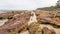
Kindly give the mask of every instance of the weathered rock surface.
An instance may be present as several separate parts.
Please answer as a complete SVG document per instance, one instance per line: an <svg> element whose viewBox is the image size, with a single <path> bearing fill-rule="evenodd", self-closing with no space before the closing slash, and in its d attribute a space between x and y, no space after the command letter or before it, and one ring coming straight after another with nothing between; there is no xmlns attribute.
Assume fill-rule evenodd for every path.
<svg viewBox="0 0 60 34"><path fill-rule="evenodd" d="M40 25L43 24L45 25L47 24L52 26L56 28L57 27L57 28L60 28L60 12L50 12L50 11L43 11L43 10L33 10L34 13L35 13L35 20L37 18L37 22L35 21L34 22L32 21L32 23L30 23L30 25L28 25L28 22L30 20L31 16L33 16L32 12L22 11L20 12L18 11L18 12L10 12L10 13L8 12L8 13L2 13L2 14L0 14L0 18L5 19L9 18L10 20L8 20L4 25L0 27L0 34L19 34L20 32L22 32L27 29L29 31L30 34L56 34L56 31L54 29L50 29L45 27L45 28L44 27L41 29ZM10 19L11 17L13 17L12 19ZM43 30L43 33L42 33L42 30ZM33 19L33 18L32 18ZM50 26L49 26L50 27ZM28 29L27 28L28 28Z"/></svg>
<svg viewBox="0 0 60 34"><path fill-rule="evenodd" d="M29 18L30 20L31 13L22 13L22 14L14 16L14 18L9 21L8 24L6 24L0 27L0 34L2 33L3 34L16 34L26 28L28 24Z"/></svg>
<svg viewBox="0 0 60 34"><path fill-rule="evenodd" d="M56 34L56 33L53 29L49 29L46 27L45 26L42 30L42 33L45 34Z"/></svg>

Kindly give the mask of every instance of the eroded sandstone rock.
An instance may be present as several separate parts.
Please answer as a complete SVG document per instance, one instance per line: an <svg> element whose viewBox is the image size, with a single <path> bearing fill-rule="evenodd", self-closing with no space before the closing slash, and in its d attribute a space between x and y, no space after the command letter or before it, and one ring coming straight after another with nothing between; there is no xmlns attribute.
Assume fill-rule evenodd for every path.
<svg viewBox="0 0 60 34"><path fill-rule="evenodd" d="M13 16L16 18L14 18L7 23L9 24L6 24L1 27L0 28L0 34L2 33L5 34L3 33L7 34L10 34L11 33L12 34L16 34L26 28L28 24L29 18L30 20L31 13L24 13L19 15ZM8 31L6 32L3 31ZM8 32L9 32L9 33L8 33Z"/></svg>
<svg viewBox="0 0 60 34"><path fill-rule="evenodd" d="M45 26L42 30L42 33L45 34L56 34L56 32L54 31L55 30L49 29L46 27Z"/></svg>
<svg viewBox="0 0 60 34"><path fill-rule="evenodd" d="M31 23L28 27L30 34L42 34L42 31L39 23Z"/></svg>

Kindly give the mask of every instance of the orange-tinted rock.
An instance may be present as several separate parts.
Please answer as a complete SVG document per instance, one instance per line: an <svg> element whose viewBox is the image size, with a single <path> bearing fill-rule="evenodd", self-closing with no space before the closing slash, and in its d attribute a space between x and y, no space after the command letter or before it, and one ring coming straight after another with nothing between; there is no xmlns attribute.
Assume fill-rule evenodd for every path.
<svg viewBox="0 0 60 34"><path fill-rule="evenodd" d="M16 15L16 16L13 16L17 18L14 18L9 21L8 24L5 25L1 27L0 27L0 33L5 33L8 34L8 31L9 31L9 34L12 33L15 34L18 33L19 31L21 31L27 27L28 24L28 21L29 21L31 15L31 13L23 13L24 14ZM4 32L4 31L7 31L7 32ZM18 17L18 18L17 17Z"/></svg>
<svg viewBox="0 0 60 34"><path fill-rule="evenodd" d="M45 26L42 30L42 33L45 34L56 34L56 32L54 31L55 30L49 29L46 27Z"/></svg>

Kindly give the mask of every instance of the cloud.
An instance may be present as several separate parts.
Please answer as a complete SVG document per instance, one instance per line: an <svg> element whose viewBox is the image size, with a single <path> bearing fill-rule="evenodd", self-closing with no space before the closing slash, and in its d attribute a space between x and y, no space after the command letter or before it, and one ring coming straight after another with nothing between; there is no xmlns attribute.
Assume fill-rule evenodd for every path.
<svg viewBox="0 0 60 34"><path fill-rule="evenodd" d="M53 6L57 4L55 3L59 0L35 0L35 1L39 8L40 7L44 7Z"/></svg>
<svg viewBox="0 0 60 34"><path fill-rule="evenodd" d="M34 1L24 0L8 0L10 1L6 0L5 1L5 2L2 0L1 2L0 0L1 5L0 3L0 9L29 9L27 10L32 9L38 8L37 7Z"/></svg>
<svg viewBox="0 0 60 34"><path fill-rule="evenodd" d="M0 0L0 10L3 10L1 9L6 10L20 10L24 9L27 10L25 9L30 10L35 9L40 7L44 7L48 6L55 5L55 4L57 0Z"/></svg>

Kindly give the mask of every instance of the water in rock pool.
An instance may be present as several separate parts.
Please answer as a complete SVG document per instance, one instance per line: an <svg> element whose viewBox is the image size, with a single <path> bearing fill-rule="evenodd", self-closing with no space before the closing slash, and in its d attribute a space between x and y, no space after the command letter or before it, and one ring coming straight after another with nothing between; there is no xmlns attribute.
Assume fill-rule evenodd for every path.
<svg viewBox="0 0 60 34"><path fill-rule="evenodd" d="M7 21L9 20L7 19L3 19L1 20L0 21L0 26L1 26Z"/></svg>

